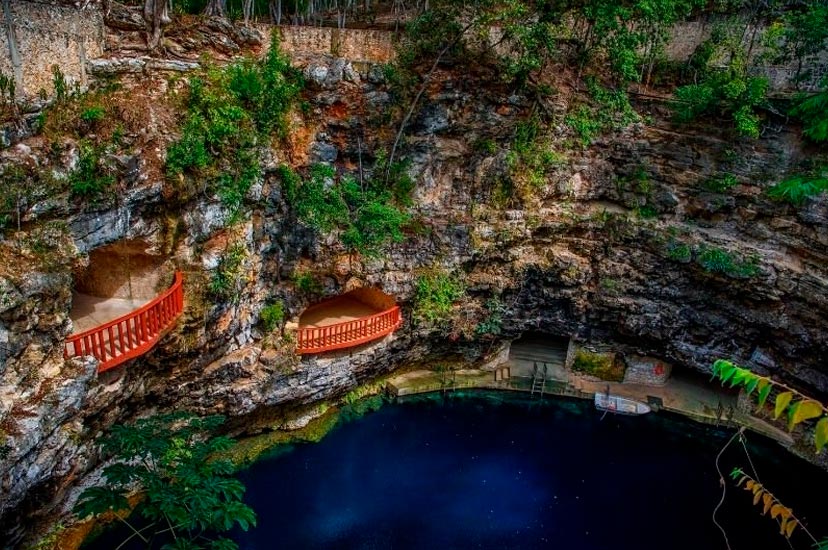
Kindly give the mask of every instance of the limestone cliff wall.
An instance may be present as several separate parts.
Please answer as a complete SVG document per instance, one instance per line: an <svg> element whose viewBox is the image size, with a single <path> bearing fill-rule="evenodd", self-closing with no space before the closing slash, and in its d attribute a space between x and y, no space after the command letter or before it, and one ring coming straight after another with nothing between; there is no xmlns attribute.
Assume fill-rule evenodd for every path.
<svg viewBox="0 0 828 550"><path fill-rule="evenodd" d="M538 331L611 347L621 354L662 357L678 368L705 370L715 357L729 356L814 391L828 392L828 376L820 360L828 351L828 268L828 199L815 197L800 208L769 201L763 191L809 155L795 130L781 125L758 140L738 140L716 127L676 127L664 105L651 102L635 105L647 118L580 148L562 118L578 97L562 92L544 105L553 120L544 131L545 146L556 160L539 184L503 190L510 173L509 151L514 125L532 109L530 99L468 77L463 71L440 68L408 128L400 155L410 163L419 228L378 258L353 258L333 235L320 236L300 224L285 199L276 168L284 161L300 169L321 160L350 173L388 144L390 130L377 115L393 111L393 92L376 66L389 51L381 35L347 33L335 48L331 29L296 29L284 43L299 58L308 81L305 113L295 113L289 144L262 146L262 173L244 201L250 216L237 221L217 197L203 192L180 194L159 168L165 148L175 137L176 113L166 98L181 85L164 64L123 71L116 96L126 121L121 150L111 158L117 177L117 198L89 204L64 194L35 196L24 210L22 238L0 240L3 257L16 259L0 266L0 529L6 547L16 546L31 523L18 520L60 517L98 460L92 441L112 424L157 410L178 408L229 414L240 431L247 420L274 411L296 410L342 394L362 382L400 367L452 359L473 363L525 331ZM96 249L136 242L164 259L157 269L186 271L186 311L176 328L145 358L98 377L93 363L63 361L63 341L72 328L68 317L72 289ZM258 321L263 306L280 299L292 321L311 303L359 286L378 287L402 304L406 323L394 335L375 345L299 360L281 339L276 346ZM444 326L418 326L411 314L417 276L439 267L463 279L468 293ZM69 137L57 145L32 135L0 151L0 159L65 176L79 160L78 138ZM691 257L669 254L679 244L693 251L716 246L741 258L754 258L759 271L750 277L708 272ZM244 249L238 296L218 301L208 292L209 276L231 244ZM266 39L238 29L232 41L209 27L199 38L236 53L245 46L257 51ZM474 332L493 297L503 305L501 334L481 336ZM322 291L310 295L291 280L297 269L312 269ZM711 192L704 182L723 173L734 175L738 183L726 193ZM139 58L113 60L107 67L134 67ZM177 71L193 68L176 60Z"/></svg>

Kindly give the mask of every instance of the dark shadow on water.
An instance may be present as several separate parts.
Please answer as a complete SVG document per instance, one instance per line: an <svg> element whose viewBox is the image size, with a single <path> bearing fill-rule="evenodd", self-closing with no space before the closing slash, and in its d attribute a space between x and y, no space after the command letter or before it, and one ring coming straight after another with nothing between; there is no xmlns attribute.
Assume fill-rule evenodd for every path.
<svg viewBox="0 0 828 550"><path fill-rule="evenodd" d="M664 412L641 417L603 416L589 402L559 398L540 400L503 392L467 392L462 394L421 396L387 406L356 421L343 424L318 444L298 445L290 452L259 462L239 475L248 487L246 499L259 514L259 528L234 535L243 550L326 548L382 549L509 548L559 548L563 550L713 550L724 548L721 536L709 518L721 492L713 464L716 453L734 432L704 426ZM828 494L828 476L758 436L749 436L751 455L763 482L808 521L815 534L828 535L828 514L819 496ZM720 519L726 525L733 550L781 550L789 548L772 520L760 516L748 493L730 486ZM723 458L726 474L735 466L748 466L742 446L734 446ZM795 548L809 548L808 540L794 534Z"/></svg>

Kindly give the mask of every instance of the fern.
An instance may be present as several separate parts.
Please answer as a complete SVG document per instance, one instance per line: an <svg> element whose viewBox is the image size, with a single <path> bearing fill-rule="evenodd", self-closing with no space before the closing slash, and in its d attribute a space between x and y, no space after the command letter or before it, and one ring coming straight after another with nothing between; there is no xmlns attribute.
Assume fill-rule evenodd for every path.
<svg viewBox="0 0 828 550"><path fill-rule="evenodd" d="M802 134L811 141L820 143L828 141L828 76L823 81L823 85L826 89L812 96L800 98L790 112L790 114L802 120L803 124Z"/></svg>
<svg viewBox="0 0 828 550"><path fill-rule="evenodd" d="M823 174L815 176L801 175L793 176L784 180L768 189L767 193L772 199L789 203L795 206L800 206L810 197L819 195L828 189L828 176Z"/></svg>

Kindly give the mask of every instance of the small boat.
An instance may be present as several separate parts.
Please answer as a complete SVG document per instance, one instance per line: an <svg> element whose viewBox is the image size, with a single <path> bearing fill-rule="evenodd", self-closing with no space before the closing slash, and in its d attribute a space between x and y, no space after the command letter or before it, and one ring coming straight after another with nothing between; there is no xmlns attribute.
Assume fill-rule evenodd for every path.
<svg viewBox="0 0 828 550"><path fill-rule="evenodd" d="M629 415L641 415L651 412L651 408L647 404L631 399L615 395L610 395L609 392L605 393L596 392L594 398L595 406L598 410L620 414Z"/></svg>

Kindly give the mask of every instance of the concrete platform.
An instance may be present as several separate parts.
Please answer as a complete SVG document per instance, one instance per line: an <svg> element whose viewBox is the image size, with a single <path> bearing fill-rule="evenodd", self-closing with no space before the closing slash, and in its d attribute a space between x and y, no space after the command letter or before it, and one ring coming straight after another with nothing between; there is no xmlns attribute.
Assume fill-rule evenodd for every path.
<svg viewBox="0 0 828 550"><path fill-rule="evenodd" d="M73 334L88 330L124 315L139 308L152 300L146 299L133 300L114 298L102 298L76 292L73 292L72 308L70 312L70 317L73 323Z"/></svg>

